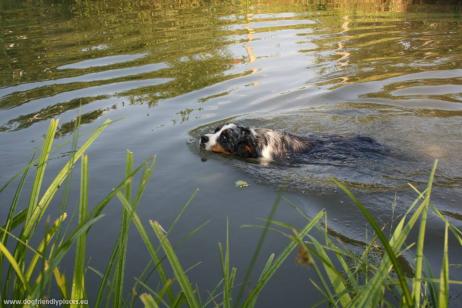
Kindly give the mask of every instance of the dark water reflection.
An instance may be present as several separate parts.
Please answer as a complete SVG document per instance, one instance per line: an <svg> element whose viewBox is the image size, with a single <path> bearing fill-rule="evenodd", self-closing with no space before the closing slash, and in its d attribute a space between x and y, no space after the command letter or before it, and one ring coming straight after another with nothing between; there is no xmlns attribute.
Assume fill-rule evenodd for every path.
<svg viewBox="0 0 462 308"><path fill-rule="evenodd" d="M140 160L156 152L160 161L152 187L140 208L140 214L168 224L193 190L200 187L194 210L177 230L181 235L210 218L209 230L184 245L180 255L191 264L203 260L205 270L192 273L195 280L211 288L217 280L216 242L223 239L226 216L230 218L236 242L234 261L245 266L259 232L239 229L240 224L256 223L255 218L266 216L275 196L275 187L285 186L288 198L296 202L310 215L327 207L333 231L350 238L361 239L366 231L363 220L332 187L327 178L335 176L350 183L379 219L390 223L393 199L396 195L398 214L403 212L413 197L407 188L407 182L423 185L434 158L441 158L434 201L459 224L461 214L462 142L462 21L458 1L430 5L425 1L328 1L209 1L45 1L35 2L2 0L0 5L0 180L4 182L24 165L41 139L50 118L60 117L60 151L66 153L74 123L80 116L83 136L87 134L106 118L118 119L90 151L93 198L98 199L114 185L121 176L125 148L130 148ZM404 156L383 161L357 161L355 165L307 164L294 168L263 166L212 156L203 164L194 146L188 147L188 139L218 122L231 119L251 126L263 126L304 134L367 135L400 152ZM307 291L305 274L290 262L271 287L261 305L293 303L314 302L314 293ZM117 235L119 207L114 204L89 246L103 261ZM130 238L128 277L138 275L148 256L139 253L142 244L134 232ZM441 225L432 219L429 246L430 262L437 267ZM283 206L279 218L295 225L303 221L297 214ZM265 251L277 251L286 241L274 236ZM245 190L236 190L233 183L240 178L248 180L251 186ZM57 157L50 164L50 175L63 162ZM105 262L92 259L92 266L102 269Z"/></svg>

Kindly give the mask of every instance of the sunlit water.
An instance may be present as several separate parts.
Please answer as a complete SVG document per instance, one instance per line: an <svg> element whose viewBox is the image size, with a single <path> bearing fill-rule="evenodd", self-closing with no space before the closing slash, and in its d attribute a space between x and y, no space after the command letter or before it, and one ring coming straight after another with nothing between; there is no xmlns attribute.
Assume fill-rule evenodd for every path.
<svg viewBox="0 0 462 308"><path fill-rule="evenodd" d="M205 289L212 289L220 277L216 242L224 240L226 218L231 220L233 262L239 266L246 266L259 234L258 229L239 229L240 225L261 223L256 218L267 216L278 189L310 215L327 207L331 228L349 238L362 239L367 229L360 215L332 185L331 177L347 182L382 222L389 223L405 211L415 195L406 183L423 187L435 157L440 159L436 182L435 203L460 225L462 193L462 129L462 20L459 12L448 7L417 6L408 7L395 0L389 7L374 4L351 6L314 4L304 5L285 1L254 5L201 4L197 2L185 5L120 2L52 4L33 5L0 0L0 178L3 183L23 167L40 144L49 120L54 117L60 118L58 148L50 164L49 176L55 172L69 151L73 124L80 114L82 139L107 118L117 120L89 150L92 198L97 201L122 178L125 149L133 150L139 162L153 154L159 155L153 182L138 210L143 217L156 219L167 226L195 188L201 189L172 238L177 240L205 221L211 220L201 233L181 245L180 255L187 265L204 262L190 274ZM283 130L303 135L362 135L371 137L393 151L393 155L378 160L364 155L347 163L322 160L291 166L273 164L263 165L201 153L193 138L225 121ZM319 296L307 283L306 273L290 260L263 295L261 305L314 303ZM95 230L89 244L92 257L89 265L102 270L118 232L120 205L114 203ZM127 277L138 275L149 258L137 234L130 234ZM428 252L432 265L439 266L441 224L431 218ZM278 210L278 219L300 225L304 219L284 203ZM263 253L278 251L287 241L272 234ZM2 216L6 213L11 190L2 193ZM245 190L234 188L234 181L244 178L251 185Z"/></svg>

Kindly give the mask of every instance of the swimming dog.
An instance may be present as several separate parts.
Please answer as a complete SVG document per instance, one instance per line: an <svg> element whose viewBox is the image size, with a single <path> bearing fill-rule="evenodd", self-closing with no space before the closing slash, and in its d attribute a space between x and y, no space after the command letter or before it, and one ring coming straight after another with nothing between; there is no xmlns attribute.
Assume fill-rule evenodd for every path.
<svg viewBox="0 0 462 308"><path fill-rule="evenodd" d="M384 148L372 138L362 136L358 136L349 138L336 135L322 136L300 136L281 131L263 128L250 128L241 126L233 123L230 123L216 128L213 133L205 134L200 137L200 147L204 150L223 154L232 155L246 159L256 159L264 163L275 161L287 160L291 158L298 158L305 153L311 159L321 159L327 156L336 160L342 160L347 157L353 158L360 152L376 153L383 152Z"/></svg>
<svg viewBox="0 0 462 308"><path fill-rule="evenodd" d="M249 158L260 159L266 161L270 161L284 158L287 154L300 153L308 151L313 147L308 138L298 136L283 132L262 128L249 128L230 123L216 128L214 133L202 135L200 139L201 148L211 152L234 155L243 158Z"/></svg>

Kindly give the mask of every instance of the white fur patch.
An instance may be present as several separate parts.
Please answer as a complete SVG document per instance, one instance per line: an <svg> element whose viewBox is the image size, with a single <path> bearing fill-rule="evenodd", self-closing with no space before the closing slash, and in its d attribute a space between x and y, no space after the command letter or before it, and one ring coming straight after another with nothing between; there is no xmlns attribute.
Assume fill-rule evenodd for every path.
<svg viewBox="0 0 462 308"><path fill-rule="evenodd" d="M237 127L236 126L236 125L232 123L231 123L223 126L220 130L215 133L211 134L205 134L209 139L207 143L204 144L205 148L205 150L210 151L211 151L211 149L217 142L217 140L222 132L224 130Z"/></svg>
<svg viewBox="0 0 462 308"><path fill-rule="evenodd" d="M267 145L264 146L261 152L262 158L261 156L261 160L265 162L269 162L273 160L274 149L277 142L280 142L280 135L279 133L274 131L269 130L265 132L268 141Z"/></svg>

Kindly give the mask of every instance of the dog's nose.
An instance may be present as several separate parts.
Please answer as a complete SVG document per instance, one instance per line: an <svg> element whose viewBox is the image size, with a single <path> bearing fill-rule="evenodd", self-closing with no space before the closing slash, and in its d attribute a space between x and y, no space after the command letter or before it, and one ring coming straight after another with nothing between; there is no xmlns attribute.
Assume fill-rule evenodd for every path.
<svg viewBox="0 0 462 308"><path fill-rule="evenodd" d="M204 135L202 136L201 136L200 140L202 144L204 144L208 142L209 141L209 137Z"/></svg>

